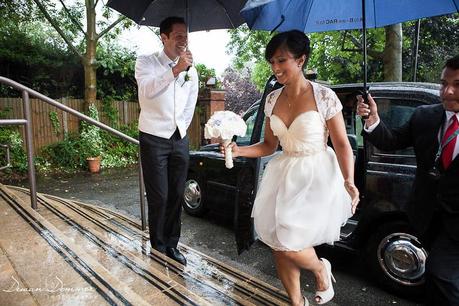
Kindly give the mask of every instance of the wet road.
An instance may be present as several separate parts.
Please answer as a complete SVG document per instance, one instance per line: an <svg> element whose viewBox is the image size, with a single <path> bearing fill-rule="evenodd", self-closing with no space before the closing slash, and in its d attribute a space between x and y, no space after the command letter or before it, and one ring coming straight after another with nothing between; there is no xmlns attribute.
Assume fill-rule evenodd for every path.
<svg viewBox="0 0 459 306"><path fill-rule="evenodd" d="M71 199L77 199L86 202L117 210L136 218L140 218L140 206L137 167L121 169L109 169L97 174L83 173L42 176L37 178L37 191ZM238 256L232 230L231 220L221 216L209 214L202 218L192 217L183 212L182 217L182 233L181 242L195 249L257 277L277 287L282 288L281 282L277 278L272 256L268 247L258 242L253 245L251 249ZM386 292L373 283L358 256L337 249L323 248L318 251L320 256L326 257L332 262L335 277L337 281L335 288L336 296L328 305L419 305L414 302L398 297ZM314 285L313 276L303 271L301 279L305 294L311 302L314 295ZM21 186L27 186L27 182L15 184Z"/></svg>

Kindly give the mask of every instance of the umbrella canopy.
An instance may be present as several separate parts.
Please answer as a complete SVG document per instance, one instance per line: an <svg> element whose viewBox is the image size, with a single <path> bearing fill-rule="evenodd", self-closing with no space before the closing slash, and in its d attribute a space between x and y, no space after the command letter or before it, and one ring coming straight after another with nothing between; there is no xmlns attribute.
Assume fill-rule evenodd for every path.
<svg viewBox="0 0 459 306"><path fill-rule="evenodd" d="M295 29L305 32L317 32L337 30L363 29L362 45L364 61L363 78L364 92L367 92L367 58L366 29L385 26L411 20L458 12L459 0L425 0L421 1L417 0L287 0L249 0L241 12L250 29L287 31Z"/></svg>
<svg viewBox="0 0 459 306"><path fill-rule="evenodd" d="M339 30L362 29L362 5L365 5L366 28L377 28L406 21L458 12L459 0L333 0L249 0L241 12L250 29L266 30L271 31L279 25L277 31L285 31L295 29L310 33L317 32Z"/></svg>
<svg viewBox="0 0 459 306"><path fill-rule="evenodd" d="M158 27L161 21L170 16L176 16L185 18L190 32L206 30L235 28L245 22L239 13L244 6L246 0L233 0L229 1L213 0L130 0L110 0L107 5L136 22L137 24Z"/></svg>

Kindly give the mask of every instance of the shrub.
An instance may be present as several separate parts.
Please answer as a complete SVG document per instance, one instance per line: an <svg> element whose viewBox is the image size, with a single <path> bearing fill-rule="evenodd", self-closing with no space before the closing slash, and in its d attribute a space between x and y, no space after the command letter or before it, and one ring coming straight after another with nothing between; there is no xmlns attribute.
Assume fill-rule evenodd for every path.
<svg viewBox="0 0 459 306"><path fill-rule="evenodd" d="M84 158L97 157L101 155L102 151L102 139L100 135L100 128L96 127L97 126L82 121L82 127L80 136L81 146L81 152ZM89 107L89 117L95 120L99 121L98 111L95 105L91 104Z"/></svg>
<svg viewBox="0 0 459 306"><path fill-rule="evenodd" d="M25 173L28 167L27 162L27 156L25 151L23 148L23 141L22 137L18 131L13 127L0 127L0 144L4 144L10 146L10 152L11 170L6 170L21 173ZM6 165L6 149L0 149L0 165Z"/></svg>

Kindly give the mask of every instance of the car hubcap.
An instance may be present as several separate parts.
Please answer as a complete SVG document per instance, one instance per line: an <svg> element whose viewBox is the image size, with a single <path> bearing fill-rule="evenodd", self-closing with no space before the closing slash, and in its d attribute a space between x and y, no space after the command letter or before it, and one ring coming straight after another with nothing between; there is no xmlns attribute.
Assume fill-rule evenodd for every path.
<svg viewBox="0 0 459 306"><path fill-rule="evenodd" d="M406 285L413 286L421 284L423 281L423 275L425 271L425 265L427 256L427 252L422 248L421 244L416 237L405 233L393 233L393 234L386 236L379 245L377 252L378 260L384 272L392 279L401 284Z"/></svg>
<svg viewBox="0 0 459 306"><path fill-rule="evenodd" d="M185 187L184 196L185 204L191 209L196 209L200 207L201 203L201 190L199 185L197 181L196 181L192 179L187 181Z"/></svg>

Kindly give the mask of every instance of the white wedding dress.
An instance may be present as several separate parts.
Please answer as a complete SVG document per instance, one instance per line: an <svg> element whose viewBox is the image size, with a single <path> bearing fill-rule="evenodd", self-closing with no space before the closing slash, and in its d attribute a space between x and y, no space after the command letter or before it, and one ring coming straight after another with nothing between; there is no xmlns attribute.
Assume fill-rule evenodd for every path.
<svg viewBox="0 0 459 306"><path fill-rule="evenodd" d="M342 108L341 103L333 91L316 83L311 82L318 111L309 111L299 114L287 129L282 119L271 113L281 92L282 88L272 92L266 99L265 110L265 115L269 117L272 131L278 138L284 151L268 162L255 201L252 213L257 234L261 240L275 250L292 251L299 251L306 248L326 243L331 244L335 241L339 240L340 228L352 214L351 209L351 199L344 187L344 181L334 151L327 146L328 132L325 121L337 114Z"/></svg>

